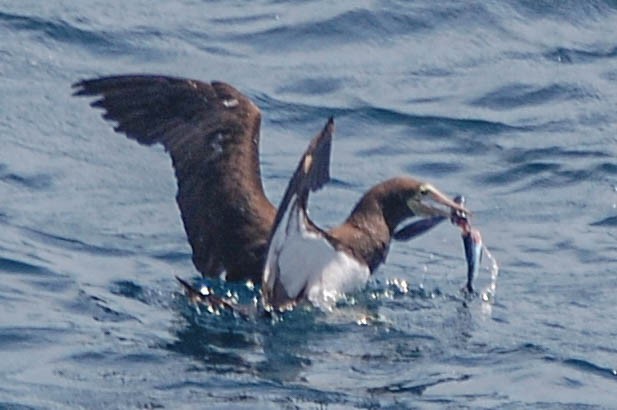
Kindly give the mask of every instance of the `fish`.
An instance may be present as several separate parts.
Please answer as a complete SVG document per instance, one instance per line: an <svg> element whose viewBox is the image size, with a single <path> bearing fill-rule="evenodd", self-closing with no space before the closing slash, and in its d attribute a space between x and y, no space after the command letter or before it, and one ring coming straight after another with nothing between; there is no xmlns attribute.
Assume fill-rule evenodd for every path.
<svg viewBox="0 0 617 410"><path fill-rule="evenodd" d="M453 210L451 213L451 222L462 230L461 236L463 243L463 247L467 264L467 281L463 290L472 295L476 293L474 287L474 281L478 276L484 248L481 233L477 228L472 227L467 214L459 210ZM462 196L458 196L452 200L463 207L466 199Z"/></svg>

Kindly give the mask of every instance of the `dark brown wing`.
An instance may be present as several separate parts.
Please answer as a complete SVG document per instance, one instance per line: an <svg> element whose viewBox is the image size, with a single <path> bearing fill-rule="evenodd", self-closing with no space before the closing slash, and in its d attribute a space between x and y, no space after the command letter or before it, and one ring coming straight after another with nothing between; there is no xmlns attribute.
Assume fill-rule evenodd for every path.
<svg viewBox="0 0 617 410"><path fill-rule="evenodd" d="M103 118L117 122L116 130L145 145L161 143L171 155L178 183L177 199L186 232L193 251L193 263L203 275L215 276L225 269L230 280L250 279L260 282L268 238L276 210L264 195L259 166L258 152L260 120L260 111L250 100L228 84L219 82L207 83L186 79L144 75L128 75L85 80L75 84L75 95L100 97L90 105L106 110Z"/></svg>

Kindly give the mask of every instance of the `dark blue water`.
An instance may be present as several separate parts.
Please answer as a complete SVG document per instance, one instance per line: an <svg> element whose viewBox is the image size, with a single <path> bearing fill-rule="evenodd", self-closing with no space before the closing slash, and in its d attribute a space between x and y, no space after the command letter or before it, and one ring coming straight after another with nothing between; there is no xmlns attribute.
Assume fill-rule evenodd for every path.
<svg viewBox="0 0 617 410"><path fill-rule="evenodd" d="M309 1L44 1L0 1L0 408L22 409L203 408L251 409L498 408L512 409L617 408L617 3L613 1L369 1L347 2ZM199 312L185 300L173 275L197 280L174 198L176 188L171 165L163 150L142 147L115 133L83 99L71 98L71 82L96 75L140 72L160 73L231 82L262 107L262 167L268 196L277 202L302 151L330 114L338 121L331 168L335 181L311 199L312 216L324 227L341 222L361 193L378 181L403 173L426 179L450 194L465 194L477 225L501 267L495 303L467 302L459 291L466 276L460 233L447 223L409 244L394 244L388 259L365 290L329 313L301 309L274 323ZM248 299L256 294L246 287L213 284Z"/></svg>

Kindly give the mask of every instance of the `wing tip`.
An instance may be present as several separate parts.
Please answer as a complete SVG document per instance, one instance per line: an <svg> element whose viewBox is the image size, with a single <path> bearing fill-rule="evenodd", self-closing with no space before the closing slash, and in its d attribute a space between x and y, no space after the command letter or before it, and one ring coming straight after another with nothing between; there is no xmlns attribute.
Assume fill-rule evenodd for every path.
<svg viewBox="0 0 617 410"><path fill-rule="evenodd" d="M328 119L324 128L324 131L326 131L333 134L335 127L334 115L331 115Z"/></svg>
<svg viewBox="0 0 617 410"><path fill-rule="evenodd" d="M182 286L187 295L193 302L198 301L200 301L203 297L203 295L196 289L193 286L183 279L176 275L174 275L176 279Z"/></svg>
<svg viewBox="0 0 617 410"><path fill-rule="evenodd" d="M73 91L72 96L84 96L89 95L87 91L87 80L81 80L71 84L71 88Z"/></svg>
<svg viewBox="0 0 617 410"><path fill-rule="evenodd" d="M103 77L100 77L98 78L89 78L80 80L75 82L71 84L71 88L73 91L73 96L94 96L99 95L103 92L100 88L101 83L107 78Z"/></svg>

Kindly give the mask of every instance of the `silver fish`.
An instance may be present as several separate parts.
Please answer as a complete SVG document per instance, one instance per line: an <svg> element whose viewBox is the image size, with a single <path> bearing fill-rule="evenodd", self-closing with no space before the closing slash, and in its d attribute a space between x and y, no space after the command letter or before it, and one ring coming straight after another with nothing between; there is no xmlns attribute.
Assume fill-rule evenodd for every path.
<svg viewBox="0 0 617 410"><path fill-rule="evenodd" d="M467 264L467 282L464 290L473 295L474 291L473 282L478 275L483 252L483 245L481 235L478 229L472 227L466 214L460 211L453 211L451 215L451 222L461 228L462 232L463 245ZM464 196L458 196L454 198L454 202L464 206L465 200Z"/></svg>

